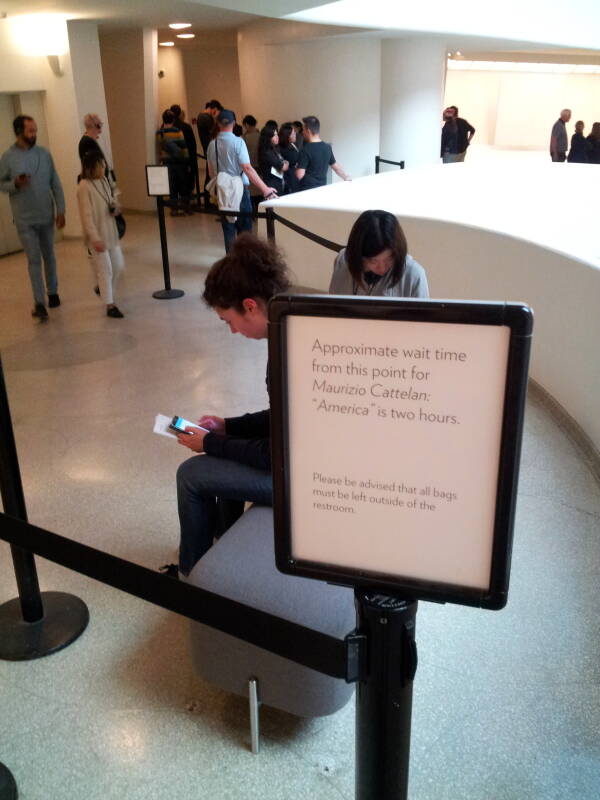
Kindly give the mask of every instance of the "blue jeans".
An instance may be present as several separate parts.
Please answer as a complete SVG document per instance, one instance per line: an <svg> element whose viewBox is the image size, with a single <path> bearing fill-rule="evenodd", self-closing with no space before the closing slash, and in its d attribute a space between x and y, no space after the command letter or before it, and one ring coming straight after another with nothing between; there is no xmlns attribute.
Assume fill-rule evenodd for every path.
<svg viewBox="0 0 600 800"><path fill-rule="evenodd" d="M225 218L222 218L222 224L224 237L225 249L227 254L230 250L232 245L238 233L245 231L252 231L252 217L238 217L235 223L228 222ZM239 211L252 212L252 205L249 190L245 185L243 192L242 198Z"/></svg>
<svg viewBox="0 0 600 800"><path fill-rule="evenodd" d="M257 469L240 463L207 455L192 457L181 464L177 472L177 487L180 530L179 571L187 576L197 562L212 545L215 537L220 537L243 513L245 501L254 502L260 505L272 506L272 477L269 471Z"/></svg>
<svg viewBox="0 0 600 800"><path fill-rule="evenodd" d="M28 263L29 276L35 303L45 305L46 290L49 294L56 294L58 289L56 262L54 252L54 220L47 224L39 224L17 223L17 231L27 257ZM42 257L44 264L45 288L42 276Z"/></svg>

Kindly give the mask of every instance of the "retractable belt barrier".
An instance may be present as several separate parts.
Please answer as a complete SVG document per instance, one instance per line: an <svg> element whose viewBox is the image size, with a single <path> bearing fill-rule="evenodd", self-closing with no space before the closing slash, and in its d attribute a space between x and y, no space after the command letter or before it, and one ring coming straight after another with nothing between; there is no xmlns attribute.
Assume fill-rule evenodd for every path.
<svg viewBox="0 0 600 800"><path fill-rule="evenodd" d="M346 642L202 589L173 579L142 566L14 518L2 513L0 517L0 538L10 543L70 569L159 606L224 632L307 667L336 678L346 678Z"/></svg>
<svg viewBox="0 0 600 800"><path fill-rule="evenodd" d="M405 169L405 164L404 160L398 162L384 159L379 156L375 156L375 173L379 175L379 167L381 163L383 163L397 166L401 169Z"/></svg>

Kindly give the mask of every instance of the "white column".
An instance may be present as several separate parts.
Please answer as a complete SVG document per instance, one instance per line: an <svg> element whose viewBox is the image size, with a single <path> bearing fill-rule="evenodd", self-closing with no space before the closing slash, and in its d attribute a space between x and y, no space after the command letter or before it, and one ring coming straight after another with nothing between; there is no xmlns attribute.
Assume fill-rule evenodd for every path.
<svg viewBox="0 0 600 800"><path fill-rule="evenodd" d="M440 39L418 38L383 40L381 74L381 107L380 156L394 161L404 160L407 168L440 162L440 139L447 52L446 45Z"/></svg>
<svg viewBox="0 0 600 800"><path fill-rule="evenodd" d="M143 33L143 58L145 117L146 163L151 164L156 162L156 130L163 119L159 119L160 113L158 107L158 43L157 30L144 28ZM145 170L142 176L145 186Z"/></svg>
<svg viewBox="0 0 600 800"><path fill-rule="evenodd" d="M104 123L99 142L100 146L111 164L113 164L111 140L103 77L97 24L86 20L72 20L67 23L71 61L78 115L79 129L82 135L84 131L83 118L87 113L93 113L98 115Z"/></svg>
<svg viewBox="0 0 600 800"><path fill-rule="evenodd" d="M117 29L100 34L100 45L107 106L110 119L115 171L122 194L121 198L124 208L145 211L157 208L154 199L147 196L145 165L156 162L155 141L155 132L159 124L158 111L156 31L149 29Z"/></svg>

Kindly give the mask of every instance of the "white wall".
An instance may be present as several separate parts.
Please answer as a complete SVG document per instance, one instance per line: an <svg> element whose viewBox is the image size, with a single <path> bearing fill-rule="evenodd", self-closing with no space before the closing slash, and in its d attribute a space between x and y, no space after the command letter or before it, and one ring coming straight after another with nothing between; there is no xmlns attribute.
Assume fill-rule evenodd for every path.
<svg viewBox="0 0 600 800"><path fill-rule="evenodd" d="M145 165L156 161L154 133L158 126L156 80L156 53L153 62L150 51L157 34L136 29L114 31L100 36L100 47L108 113L111 127L114 165L125 209L150 210L155 209L155 202L146 196Z"/></svg>
<svg viewBox="0 0 600 800"><path fill-rule="evenodd" d="M190 119L192 115L190 115L187 97L187 86L183 55L181 49L177 47L158 47L157 60L158 71L164 71L164 77L158 79L158 107L159 113L174 104L179 104L186 113L186 118Z"/></svg>
<svg viewBox="0 0 600 800"><path fill-rule="evenodd" d="M23 92L44 92L45 112L48 134L48 144L64 188L67 210L66 216L67 222L65 232L69 235L81 235L75 194L76 178L79 172L79 162L77 146L81 134L78 115L70 56L66 54L60 57L63 73L60 77L53 73L46 57L25 55L20 44L16 39L9 19L0 21L0 51L3 57L0 72L0 92L16 94Z"/></svg>
<svg viewBox="0 0 600 800"><path fill-rule="evenodd" d="M221 34L217 32L210 36L197 37L193 46L185 46L182 50L188 90L187 94L189 106L185 108L188 122L204 110L205 103L212 99L218 99L224 107L235 111L240 122L247 110L242 113L240 87L240 75L238 61L237 41L235 34Z"/></svg>
<svg viewBox="0 0 600 800"><path fill-rule="evenodd" d="M558 117L560 110L565 107L571 108L573 113L571 121L567 126L569 137L574 131L574 122L582 118L586 124L585 132L589 134L593 121L600 121L600 75L537 73L470 71L448 70L444 105L454 104L459 107L461 115L477 128L475 142L503 147L548 149L551 127Z"/></svg>
<svg viewBox="0 0 600 800"><path fill-rule="evenodd" d="M374 156L379 153L381 50L381 43L378 39L346 38L330 38L310 41L290 41L278 44L270 43L279 28L278 24L256 23L245 27L238 34L240 74L243 114L252 113L261 122L272 117L280 123L313 114L321 120L321 138L332 143L336 158L354 177L374 172ZM302 35L302 26L295 26Z"/></svg>
<svg viewBox="0 0 600 800"><path fill-rule="evenodd" d="M95 113L100 117L104 124L99 140L100 145L110 164L113 162L109 122L106 103L97 24L83 20L76 20L67 22L70 54L73 72L75 94L78 112L80 133L84 133L83 117L88 113Z"/></svg>
<svg viewBox="0 0 600 800"><path fill-rule="evenodd" d="M441 39L420 38L387 39L382 42L380 155L388 160L405 162L407 168L438 163L440 158L440 143L438 125L443 99L447 48ZM398 168L387 164L388 169Z"/></svg>

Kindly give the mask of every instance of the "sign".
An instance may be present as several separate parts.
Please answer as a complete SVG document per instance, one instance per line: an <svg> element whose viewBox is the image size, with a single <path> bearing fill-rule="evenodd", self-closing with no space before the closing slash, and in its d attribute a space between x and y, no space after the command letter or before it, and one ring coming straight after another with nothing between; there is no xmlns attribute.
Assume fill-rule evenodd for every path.
<svg viewBox="0 0 600 800"><path fill-rule="evenodd" d="M170 194L168 166L158 165L146 165L147 190L148 196L164 196Z"/></svg>
<svg viewBox="0 0 600 800"><path fill-rule="evenodd" d="M378 298L314 296L278 297L270 305L270 358L277 564L282 571L331 581L384 588L412 596L498 608L506 601L532 314L524 305Z"/></svg>

